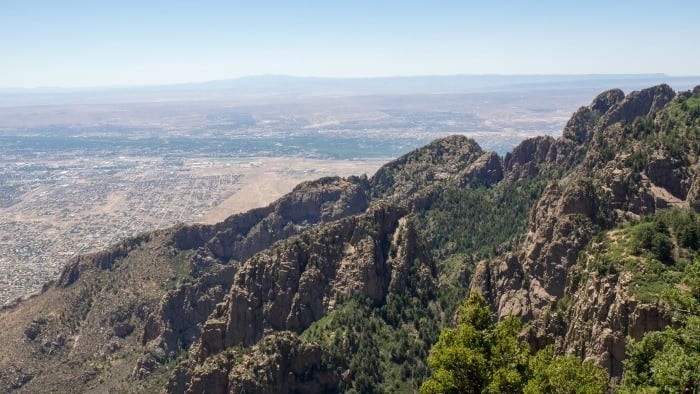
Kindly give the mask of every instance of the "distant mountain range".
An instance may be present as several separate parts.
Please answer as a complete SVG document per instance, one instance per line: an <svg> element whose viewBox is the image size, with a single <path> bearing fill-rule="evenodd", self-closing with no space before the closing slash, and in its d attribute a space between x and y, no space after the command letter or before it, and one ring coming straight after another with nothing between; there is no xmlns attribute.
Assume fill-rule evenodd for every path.
<svg viewBox="0 0 700 394"><path fill-rule="evenodd" d="M216 100L240 97L284 97L315 96L423 94L445 94L534 89L594 89L599 91L611 86L627 90L639 89L645 86L666 83L676 89L690 89L700 81L699 76L672 76L660 74L592 74L588 75L471 75L415 76L364 78L339 78L301 77L281 75L261 75L214 81L153 86L130 86L82 88L62 88L0 89L0 105L10 105L14 102L18 105L69 103L158 101L167 100Z"/></svg>

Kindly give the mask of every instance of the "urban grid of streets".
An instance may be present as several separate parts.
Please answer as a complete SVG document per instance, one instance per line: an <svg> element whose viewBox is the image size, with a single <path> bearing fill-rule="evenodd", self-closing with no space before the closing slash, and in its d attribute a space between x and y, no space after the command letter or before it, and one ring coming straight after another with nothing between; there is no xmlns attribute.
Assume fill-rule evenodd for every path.
<svg viewBox="0 0 700 394"><path fill-rule="evenodd" d="M136 157L118 156L107 158L77 154L26 161L6 154L0 162L0 266L0 305L40 290L44 283L57 277L67 261L75 255L103 249L120 240L139 233L180 223L212 223L225 219L228 215L270 202L302 181L333 174L344 175L375 171L382 160L345 161L337 164L331 160L310 160L290 158L258 158L232 159L199 157L195 159L165 159L161 157Z"/></svg>

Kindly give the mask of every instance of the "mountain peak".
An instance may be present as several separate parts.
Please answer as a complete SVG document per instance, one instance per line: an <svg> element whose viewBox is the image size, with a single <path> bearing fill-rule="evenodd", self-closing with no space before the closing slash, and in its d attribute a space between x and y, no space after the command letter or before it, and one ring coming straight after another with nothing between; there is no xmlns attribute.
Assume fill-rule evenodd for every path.
<svg viewBox="0 0 700 394"><path fill-rule="evenodd" d="M675 91L667 84L662 84L638 91L634 91L628 94L623 100L612 107L603 115L599 128L603 129L615 123L622 121L630 123L638 117L648 115L649 113L658 111L671 101L676 95Z"/></svg>
<svg viewBox="0 0 700 394"><path fill-rule="evenodd" d="M625 97L624 92L621 90L616 88L614 89L608 90L598 95L592 102L589 106L590 109L600 114L604 114L612 107L622 101Z"/></svg>

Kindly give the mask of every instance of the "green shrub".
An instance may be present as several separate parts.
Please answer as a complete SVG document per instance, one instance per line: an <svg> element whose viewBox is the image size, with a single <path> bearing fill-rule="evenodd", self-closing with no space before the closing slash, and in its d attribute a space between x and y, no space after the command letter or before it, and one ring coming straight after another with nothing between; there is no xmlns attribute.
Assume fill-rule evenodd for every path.
<svg viewBox="0 0 700 394"><path fill-rule="evenodd" d="M624 362L625 369L620 392L625 393L633 393L643 391L651 391L667 393L691 393L700 391L700 317L691 317L684 326L677 329L668 328L664 331L647 333L640 341L630 341L627 347L627 358Z"/></svg>
<svg viewBox="0 0 700 394"><path fill-rule="evenodd" d="M438 341L431 350L428 362L434 374L419 388L421 393L586 393L602 393L607 387L608 376L600 367L572 356L554 356L551 346L531 356L528 344L518 338L522 325L517 317L509 317L497 324L493 324L493 317L483 298L473 292L458 312L458 327L444 329Z"/></svg>
<svg viewBox="0 0 700 394"><path fill-rule="evenodd" d="M597 394L604 393L607 387L608 377L602 368L590 362L583 362L578 358L570 355L564 356L554 356L552 347L548 346L530 359L530 369L533 375L522 391L526 394L550 393L555 394L572 394L576 393L587 394Z"/></svg>

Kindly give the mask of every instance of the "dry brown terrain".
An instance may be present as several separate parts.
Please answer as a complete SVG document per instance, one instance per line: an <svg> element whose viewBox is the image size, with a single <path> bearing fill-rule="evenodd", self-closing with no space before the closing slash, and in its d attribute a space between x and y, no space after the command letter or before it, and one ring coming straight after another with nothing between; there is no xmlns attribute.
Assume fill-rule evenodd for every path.
<svg viewBox="0 0 700 394"><path fill-rule="evenodd" d="M370 176L387 160L383 159L371 159L353 161L341 160L317 160L293 158L261 158L253 161L258 165L242 168L238 171L243 177L238 184L239 188L225 200L202 215L197 221L212 224L222 221L231 214L241 212L270 203L289 191L300 182L325 176L334 175L344 176L366 174Z"/></svg>

